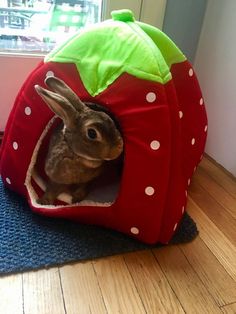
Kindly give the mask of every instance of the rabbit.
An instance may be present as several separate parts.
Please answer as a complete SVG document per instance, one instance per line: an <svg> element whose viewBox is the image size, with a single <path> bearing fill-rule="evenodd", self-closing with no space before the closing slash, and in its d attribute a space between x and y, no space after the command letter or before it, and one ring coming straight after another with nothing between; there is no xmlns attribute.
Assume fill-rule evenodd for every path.
<svg viewBox="0 0 236 314"><path fill-rule="evenodd" d="M36 201L40 204L45 205L52 205L56 199L58 195L64 192L69 192L72 196L72 203L77 203L84 199L88 192L88 184L103 173L106 163L117 159L122 155L124 143L121 133L116 123L108 113L96 110L96 104L88 106L80 100L80 99L64 81L54 76L50 76L45 79L45 83L49 90L35 84L35 90L53 112L62 119L61 123L53 132L49 144L48 150L45 161L45 172L49 179L47 184L45 193Z"/></svg>

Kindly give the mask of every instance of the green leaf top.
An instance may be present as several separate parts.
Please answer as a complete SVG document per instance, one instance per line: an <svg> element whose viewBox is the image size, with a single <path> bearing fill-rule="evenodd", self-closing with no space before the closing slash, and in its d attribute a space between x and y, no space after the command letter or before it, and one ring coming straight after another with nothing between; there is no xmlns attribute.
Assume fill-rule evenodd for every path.
<svg viewBox="0 0 236 314"><path fill-rule="evenodd" d="M137 23L135 23L131 12L126 9L121 11L116 11L112 13L113 20L109 20L90 27L70 39L62 46L54 50L45 58L45 62L54 61L52 62L74 63L76 66L85 87L90 94L94 96L102 92L111 84L123 73L128 73L136 77L147 80L155 81L164 84L171 79L171 74L169 70L170 65L166 61L161 52L150 36L145 33ZM177 50L179 58L178 62L183 61L185 57L179 51L176 47L175 56Z"/></svg>

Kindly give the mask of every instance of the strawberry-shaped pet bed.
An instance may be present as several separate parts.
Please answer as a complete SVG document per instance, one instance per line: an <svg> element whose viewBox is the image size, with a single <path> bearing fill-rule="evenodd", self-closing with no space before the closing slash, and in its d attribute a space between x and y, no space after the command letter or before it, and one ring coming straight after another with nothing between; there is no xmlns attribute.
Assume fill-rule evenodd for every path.
<svg viewBox="0 0 236 314"><path fill-rule="evenodd" d="M168 243L177 229L186 207L187 191L192 176L204 150L207 131L207 120L204 102L193 68L184 55L164 33L149 25L135 21L132 12L128 10L112 11L112 19L95 25L82 31L51 52L29 76L18 94L7 124L1 150L0 168L2 178L6 186L26 197L33 211L48 216L66 218L81 222L100 225L120 231L147 243ZM124 141L124 158L122 174L117 183L115 179L101 185L97 184L84 201L71 205L68 195L63 196L53 205L40 205L36 201L45 188L45 174L43 170L43 162L51 132L58 120L35 91L34 85L45 86L44 81L47 76L55 76L61 79L85 102L100 104L114 115L119 123Z"/></svg>

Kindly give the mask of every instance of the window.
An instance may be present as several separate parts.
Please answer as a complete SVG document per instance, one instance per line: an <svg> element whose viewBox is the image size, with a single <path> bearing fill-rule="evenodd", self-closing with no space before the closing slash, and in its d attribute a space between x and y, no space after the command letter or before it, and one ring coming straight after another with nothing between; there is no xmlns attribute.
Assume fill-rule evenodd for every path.
<svg viewBox="0 0 236 314"><path fill-rule="evenodd" d="M42 52L43 53L50 51L55 45L66 39L66 38L89 24L95 23L101 21L101 12L102 0L0 0L0 52L5 51L11 52L18 51Z"/></svg>
<svg viewBox="0 0 236 314"><path fill-rule="evenodd" d="M127 8L132 10L136 18L155 26L161 28L165 12L166 0L65 0L0 0L0 83L0 132L5 129L5 125L16 96L23 83L29 74L53 47L75 32L74 25L58 25L56 30L53 26L51 17L56 4L67 3L64 7L68 17L70 9L88 13L87 17L83 20L85 25L99 21L103 19L109 19L111 10ZM62 17L62 21L66 18Z"/></svg>

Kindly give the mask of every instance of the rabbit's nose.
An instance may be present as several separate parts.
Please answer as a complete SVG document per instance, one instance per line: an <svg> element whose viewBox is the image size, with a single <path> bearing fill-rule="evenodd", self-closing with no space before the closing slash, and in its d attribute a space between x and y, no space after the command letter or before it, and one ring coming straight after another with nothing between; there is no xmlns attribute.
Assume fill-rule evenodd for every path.
<svg viewBox="0 0 236 314"><path fill-rule="evenodd" d="M113 160L119 157L123 151L123 141L121 138L118 143L111 149L108 156L106 156L108 157L103 159L105 160Z"/></svg>

